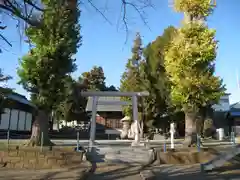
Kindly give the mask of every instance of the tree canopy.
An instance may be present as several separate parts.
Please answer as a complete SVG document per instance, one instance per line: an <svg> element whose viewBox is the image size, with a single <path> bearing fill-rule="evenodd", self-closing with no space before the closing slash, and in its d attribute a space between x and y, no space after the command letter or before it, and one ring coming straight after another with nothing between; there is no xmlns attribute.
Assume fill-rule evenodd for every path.
<svg viewBox="0 0 240 180"><path fill-rule="evenodd" d="M150 94L150 96L146 98L146 103L143 105L146 110L148 119L154 120L154 123L160 125L166 123L165 120L161 120L162 116L170 115L175 108L172 105L169 98L170 90L170 83L166 73L164 64L165 60L164 52L169 46L176 34L176 29L172 26L168 26L170 27L166 28L161 36L159 36L145 48L144 53L145 60L144 65L144 85L146 89Z"/></svg>
<svg viewBox="0 0 240 180"><path fill-rule="evenodd" d="M181 1L176 0L175 6L177 10L186 13L186 16L193 15L195 19L186 21L178 31L177 35L170 47L166 52L165 57L166 61L165 62L166 71L172 84L171 89L171 96L173 104L180 105L185 110L194 110L207 105L216 103L223 94L224 90L222 84L222 80L218 77L214 76L217 42L215 39L215 30L207 28L207 25L202 22L202 19L208 15L212 10L212 4L207 0L201 2L196 0L189 8L186 1L185 4ZM194 5L199 8L195 9L191 6Z"/></svg>
<svg viewBox="0 0 240 180"><path fill-rule="evenodd" d="M63 119L67 121L71 121L75 120L80 121L86 121L89 119L85 110L87 103L88 98L86 97L82 97L81 94L82 91L117 91L116 87L112 85L108 87L105 84L105 78L103 68L99 66L95 66L88 72L86 72L82 73L78 80L74 80L71 76L67 76L64 81L64 89L61 91L60 96L60 102L57 106L55 111L57 116L57 119Z"/></svg>
<svg viewBox="0 0 240 180"><path fill-rule="evenodd" d="M112 85L108 86L110 87L107 86L105 81L106 79L103 68L100 66L93 66L91 70L86 72L83 72L79 78L78 77L78 81L82 83L86 89L86 90L93 91L118 91L116 87Z"/></svg>
<svg viewBox="0 0 240 180"><path fill-rule="evenodd" d="M63 82L68 74L76 70L75 60L72 56L76 53L81 41L80 32L80 27L78 24L78 20L81 12L78 10L77 6L73 6L66 1L50 0L46 0L42 2L47 10L43 14L41 18L41 26L36 27L32 26L27 29L26 34L34 47L31 51L20 60L20 67L18 70L18 74L20 78L20 82L27 91L31 92L35 102L38 106L47 110L51 110L58 101L58 95L64 87Z"/></svg>
<svg viewBox="0 0 240 180"><path fill-rule="evenodd" d="M86 121L89 119L85 110L87 102L87 98L83 97L81 94L81 92L86 90L86 87L82 82L76 81L70 76L67 76L64 82L65 87L61 93L60 102L56 107L55 110L57 120L63 119L67 121L71 121L75 120L80 121Z"/></svg>
<svg viewBox="0 0 240 180"><path fill-rule="evenodd" d="M103 68L100 66L95 66L88 72L84 72L80 78L82 79L83 83L87 88L89 90L100 91L104 91L106 87L105 80L106 78L104 74Z"/></svg>
<svg viewBox="0 0 240 180"><path fill-rule="evenodd" d="M124 92L139 92L143 90L142 83L142 78L141 73L143 70L141 64L143 59L142 58L142 53L143 49L142 44L142 40L140 34L141 33L137 33L135 38L131 52L132 52L132 57L128 59L126 66L125 71L122 75L121 80L120 90ZM132 116L132 106L127 106L123 108L123 111L126 116ZM125 101L131 101L131 97L122 97L121 99Z"/></svg>

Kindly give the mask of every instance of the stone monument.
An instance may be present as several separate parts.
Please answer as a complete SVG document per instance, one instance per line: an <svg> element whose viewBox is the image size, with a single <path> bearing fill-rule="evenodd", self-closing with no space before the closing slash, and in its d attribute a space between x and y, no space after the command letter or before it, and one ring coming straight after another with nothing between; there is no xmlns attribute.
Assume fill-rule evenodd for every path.
<svg viewBox="0 0 240 180"><path fill-rule="evenodd" d="M128 135L129 133L131 120L129 116L125 116L122 120L121 118L121 121L123 125L122 131L120 136L122 140L123 139L127 139L128 137Z"/></svg>

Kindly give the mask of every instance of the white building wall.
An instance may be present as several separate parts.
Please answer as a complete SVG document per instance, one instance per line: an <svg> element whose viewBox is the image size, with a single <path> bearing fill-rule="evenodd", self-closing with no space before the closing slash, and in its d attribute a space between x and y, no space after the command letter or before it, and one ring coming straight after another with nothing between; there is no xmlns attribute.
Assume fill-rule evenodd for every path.
<svg viewBox="0 0 240 180"><path fill-rule="evenodd" d="M25 129L26 131L30 131L31 130L32 122L32 114L31 113L27 113L26 118Z"/></svg>
<svg viewBox="0 0 240 180"><path fill-rule="evenodd" d="M225 95L221 97L218 104L212 106L215 111L229 111L230 109L229 95Z"/></svg>
<svg viewBox="0 0 240 180"><path fill-rule="evenodd" d="M32 130L31 129L32 119L32 114L30 113L26 113L26 112L15 109L12 109L10 113L10 109L7 108L3 110L6 113L1 114L0 129L4 130L8 130L6 129L10 128L10 130L28 131ZM10 122L10 127L9 125ZM11 116L11 120L10 118Z"/></svg>
<svg viewBox="0 0 240 180"><path fill-rule="evenodd" d="M12 110L11 111L11 115L10 126L10 130L17 130L18 117L18 113L19 111L14 109Z"/></svg>
<svg viewBox="0 0 240 180"><path fill-rule="evenodd" d="M8 129L9 123L10 110L9 109L5 109L2 111L6 112L1 114L1 118L0 129Z"/></svg>
<svg viewBox="0 0 240 180"><path fill-rule="evenodd" d="M25 129L25 122L26 112L22 111L20 111L19 114L19 119L18 130L20 131L24 131Z"/></svg>

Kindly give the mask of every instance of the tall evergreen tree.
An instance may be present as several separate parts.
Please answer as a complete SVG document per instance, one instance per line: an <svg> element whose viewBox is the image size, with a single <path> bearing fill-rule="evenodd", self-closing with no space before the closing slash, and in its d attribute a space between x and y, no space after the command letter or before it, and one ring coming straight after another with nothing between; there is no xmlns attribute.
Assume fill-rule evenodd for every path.
<svg viewBox="0 0 240 180"><path fill-rule="evenodd" d="M118 91L118 89L113 85L111 85L107 87L106 86L105 91Z"/></svg>
<svg viewBox="0 0 240 180"><path fill-rule="evenodd" d="M32 26L27 29L26 34L34 47L27 55L23 56L20 62L20 67L18 70L18 74L20 78L20 82L27 91L31 92L34 102L39 107L38 115L34 121L32 135L29 144L34 145L40 145L41 132L44 136L43 144L47 145L51 144L48 135L48 119L50 113L60 101L60 95L64 88L64 82L67 75L76 69L75 60L72 56L76 53L80 43L80 27L78 23L80 12L77 6L77 0L70 1L68 0L42 0L45 9L41 17L41 25L36 27Z"/></svg>
<svg viewBox="0 0 240 180"><path fill-rule="evenodd" d="M105 80L106 78L104 74L103 68L100 66L95 66L88 72L86 72L82 73L81 79L82 83L86 86L88 90L95 91L104 91L106 88Z"/></svg>
<svg viewBox="0 0 240 180"><path fill-rule="evenodd" d="M145 48L144 53L145 60L143 64L144 65L143 86L145 90L149 92L149 96L145 98L144 106L146 115L146 119L150 120L154 123L153 125L162 127L165 130L168 124L164 118L163 120L163 116L169 115L172 113L172 109L175 110L176 108L172 106L169 100L170 86L169 81L166 75L164 63L165 59L164 52L168 47L172 40L176 34L176 29L171 26L166 28L161 36L157 37L156 40L151 43Z"/></svg>
<svg viewBox="0 0 240 180"><path fill-rule="evenodd" d="M142 53L143 49L142 45L142 41L141 37L139 33L136 34L136 35L132 49L132 56L127 62L125 71L122 76L121 80L120 91L127 92L139 92L142 90L141 71L143 70L141 65L142 61ZM125 107L124 107L123 111L126 116L128 116L132 117L132 106L127 106ZM131 98L127 97L123 97L122 100L127 101L131 101Z"/></svg>
<svg viewBox="0 0 240 180"><path fill-rule="evenodd" d="M185 15L183 24L179 29L176 37L167 51L165 55L165 68L171 82L171 99L174 104L181 107L185 113L185 144L189 146L196 142L196 122L200 107L205 107L218 101L221 96L223 95L224 89L222 85L222 80L218 77L214 76L217 42L215 39L215 30L209 29L205 22L207 16L213 12L214 6L210 0L174 0L174 6L176 11L181 12Z"/></svg>

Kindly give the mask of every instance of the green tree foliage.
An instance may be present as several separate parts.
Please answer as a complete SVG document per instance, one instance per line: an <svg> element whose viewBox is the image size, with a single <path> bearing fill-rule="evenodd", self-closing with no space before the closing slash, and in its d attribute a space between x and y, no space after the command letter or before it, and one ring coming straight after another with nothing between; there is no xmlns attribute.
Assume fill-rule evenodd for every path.
<svg viewBox="0 0 240 180"><path fill-rule="evenodd" d="M56 107L56 113L57 119L63 119L67 121L71 121L75 120L80 121L87 121L88 119L87 112L86 114L85 110L87 103L87 97L82 97L81 94L82 91L117 91L117 89L113 86L109 86L108 88L105 84L105 78L104 73L102 67L100 67L94 66L89 72L85 72L79 77L77 81L72 78L71 76L67 76L64 81L64 88L62 92L61 90L60 97L61 99L59 104Z"/></svg>
<svg viewBox="0 0 240 180"><path fill-rule="evenodd" d="M27 91L31 92L33 100L41 111L42 110L47 114L51 112L61 100L61 94L64 89L64 83L67 76L76 69L75 60L72 56L77 52L77 49L80 45L80 27L78 23L80 12L78 9L76 1L60 0L42 0L42 4L44 5L45 9L41 17L41 25L36 27L32 26L26 30L26 34L31 42L34 46L28 54L22 57L18 71L18 74L20 78L20 82ZM37 117L35 122L42 123L35 126L37 127L43 128L48 121L41 122ZM39 145L39 138L33 144ZM39 112L42 118L47 116ZM44 131L48 130L45 126ZM47 132L43 133L47 135ZM40 135L36 135L37 138ZM36 132L41 132L41 130Z"/></svg>
<svg viewBox="0 0 240 180"><path fill-rule="evenodd" d="M145 60L143 64L144 65L143 86L150 94L149 96L145 98L144 106L146 115L146 119L153 120L155 126L167 126L167 121L161 118L172 113L172 109L176 110L172 105L169 100L170 86L169 81L167 77L165 72L164 61L165 61L164 52L168 47L174 37L176 33L176 29L171 26L166 28L161 36L157 37L156 40L151 43L145 48L144 53Z"/></svg>
<svg viewBox="0 0 240 180"><path fill-rule="evenodd" d="M216 5L216 0L212 3L210 2L213 0L174 0L174 7L177 12L182 12L187 13L190 18L190 20L202 18L206 19L205 18L208 16L212 14L213 10Z"/></svg>
<svg viewBox="0 0 240 180"><path fill-rule="evenodd" d="M118 89L114 86L113 85L107 86L105 81L106 79L103 68L100 66L93 66L93 67L90 71L82 73L80 77L78 78L78 82L84 86L86 90L91 91L118 91Z"/></svg>
<svg viewBox="0 0 240 180"><path fill-rule="evenodd" d="M58 93L64 88L63 81L66 75L72 72L76 69L75 65L75 61L72 57L77 51L80 44L80 38L78 20L80 13L77 7L72 8L72 4L68 4L67 0L56 1L44 0L42 2L46 8L42 16L41 27L29 27L26 32L31 42L35 47L26 55L20 60L20 67L18 70L18 74L21 79L20 82L26 90L32 93L36 104L37 104L47 110L51 110L54 104L58 102Z"/></svg>
<svg viewBox="0 0 240 180"><path fill-rule="evenodd" d="M217 102L222 95L223 95L224 89L222 85L222 80L218 77L214 76L215 62L217 45L217 41L215 39L215 30L209 29L204 22L206 18L213 10L213 6L209 0L175 0L175 9L179 12L183 12L185 15L185 21L178 31L177 35L166 52L165 57L165 65L166 71L171 82L171 98L173 103L178 106L182 107L185 113L186 137L189 137L186 139L188 146L196 141L196 118L200 108Z"/></svg>
<svg viewBox="0 0 240 180"><path fill-rule="evenodd" d="M111 85L107 87L106 86L105 91L118 91L118 90L115 86Z"/></svg>
<svg viewBox="0 0 240 180"><path fill-rule="evenodd" d="M80 78L82 82L87 88L88 90L95 91L104 91L106 87L105 82L106 77L105 77L103 69L101 66L95 66L88 72L84 72Z"/></svg>
<svg viewBox="0 0 240 180"><path fill-rule="evenodd" d="M86 87L80 82L76 81L70 76L68 76L65 80L64 85L65 83L65 87L63 92L62 90L61 100L62 99L56 108L56 115L58 120L61 119L63 119L67 121L71 121L75 120L80 121L87 121L88 119L87 114L85 110L87 102L87 98L81 96L81 92L86 90Z"/></svg>
<svg viewBox="0 0 240 180"><path fill-rule="evenodd" d="M122 76L121 80L120 91L127 92L139 92L143 90L142 86L142 82L141 71L143 71L142 65L141 67L142 61L142 52L143 50L141 37L139 33L137 33L134 42L132 49L132 57L129 59L128 60L125 71ZM131 106L127 106L123 108L123 110L124 114L131 117L132 113L132 108ZM131 98L129 97L123 97L122 100L127 101L131 101Z"/></svg>

